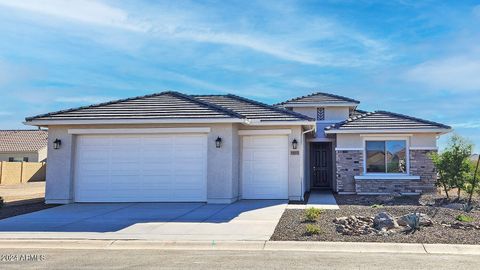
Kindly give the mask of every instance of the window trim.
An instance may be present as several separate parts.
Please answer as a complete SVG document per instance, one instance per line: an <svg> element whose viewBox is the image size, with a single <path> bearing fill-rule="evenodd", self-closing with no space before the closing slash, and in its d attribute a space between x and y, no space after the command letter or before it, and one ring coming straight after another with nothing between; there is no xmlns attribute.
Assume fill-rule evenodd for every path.
<svg viewBox="0 0 480 270"><path fill-rule="evenodd" d="M406 136L370 136L366 137L363 137L363 175L366 176L380 176L378 177L385 176L410 176L410 137ZM367 173L367 152L366 145L367 141L406 141L406 173Z"/></svg>

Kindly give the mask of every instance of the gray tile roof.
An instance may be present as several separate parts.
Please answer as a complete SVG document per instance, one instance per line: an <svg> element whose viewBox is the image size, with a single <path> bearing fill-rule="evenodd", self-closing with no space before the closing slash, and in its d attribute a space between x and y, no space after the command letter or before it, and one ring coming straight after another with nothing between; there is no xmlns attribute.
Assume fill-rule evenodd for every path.
<svg viewBox="0 0 480 270"><path fill-rule="evenodd" d="M234 95L202 96L198 96L188 95L172 91L168 91L155 94L124 99L98 104L60 111L44 114L26 118L26 121L39 120L107 120L130 119L240 119L258 119L264 121L272 121L313 120L305 116L285 109L278 108Z"/></svg>
<svg viewBox="0 0 480 270"><path fill-rule="evenodd" d="M60 111L35 116L26 118L27 121L36 120L65 120L72 119L76 120L129 119L184 119L207 118L211 119L228 118L242 118L242 116L234 112L212 104L201 101L180 93L170 91L155 94L124 99L98 104Z"/></svg>
<svg viewBox="0 0 480 270"><path fill-rule="evenodd" d="M344 131L349 130L353 131L358 130L383 130L422 129L451 129L451 127L446 125L413 117L395 113L384 111L376 111L363 114L350 118L345 121L326 127L325 130L339 130Z"/></svg>
<svg viewBox="0 0 480 270"><path fill-rule="evenodd" d="M359 104L360 102L354 99L349 98L342 96L321 92L317 92L309 95L299 97L291 99L281 103L275 104L278 106L284 106L302 104L325 104L346 103L355 103Z"/></svg>
<svg viewBox="0 0 480 270"><path fill-rule="evenodd" d="M44 147L47 146L47 136L48 134L46 130L0 130L0 152L35 152Z"/></svg>
<svg viewBox="0 0 480 270"><path fill-rule="evenodd" d="M363 110L357 109L353 112L353 113L352 117L356 117L361 115L364 114L368 113L368 112Z"/></svg>
<svg viewBox="0 0 480 270"><path fill-rule="evenodd" d="M230 94L226 95L199 95L193 96L197 99L212 103L240 114L249 119L255 119L263 121L298 121L307 120L311 121L315 120L304 115L285 109L276 107L245 98Z"/></svg>

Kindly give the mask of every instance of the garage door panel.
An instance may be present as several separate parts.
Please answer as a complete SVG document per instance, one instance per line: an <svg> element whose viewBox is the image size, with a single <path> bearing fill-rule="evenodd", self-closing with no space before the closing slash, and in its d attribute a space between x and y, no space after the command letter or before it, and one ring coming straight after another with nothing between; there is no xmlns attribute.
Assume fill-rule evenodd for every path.
<svg viewBox="0 0 480 270"><path fill-rule="evenodd" d="M173 201L206 201L206 161L207 155L205 135L157 135L126 135L78 136L77 141L75 188L75 200L81 202L139 202L146 201L150 202ZM102 148L98 148L101 144Z"/></svg>
<svg viewBox="0 0 480 270"><path fill-rule="evenodd" d="M243 189L242 194L243 198L248 199L288 199L288 136L244 136L242 142L242 185Z"/></svg>

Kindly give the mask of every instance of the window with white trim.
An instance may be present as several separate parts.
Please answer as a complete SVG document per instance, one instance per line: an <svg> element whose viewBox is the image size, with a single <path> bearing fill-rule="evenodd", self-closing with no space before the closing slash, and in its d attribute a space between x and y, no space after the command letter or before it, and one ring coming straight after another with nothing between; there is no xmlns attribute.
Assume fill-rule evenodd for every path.
<svg viewBox="0 0 480 270"><path fill-rule="evenodd" d="M408 174L407 153L407 140L372 140L365 142L366 152L365 156L366 160L366 173L378 173L401 174Z"/></svg>

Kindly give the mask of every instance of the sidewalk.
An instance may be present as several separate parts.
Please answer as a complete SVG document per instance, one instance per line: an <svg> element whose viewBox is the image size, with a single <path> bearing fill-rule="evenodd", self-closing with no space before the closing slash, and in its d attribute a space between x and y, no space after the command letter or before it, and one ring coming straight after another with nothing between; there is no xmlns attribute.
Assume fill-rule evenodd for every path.
<svg viewBox="0 0 480 270"><path fill-rule="evenodd" d="M152 250L241 250L260 251L264 250L271 251L294 251L317 252L338 252L361 253L397 253L420 254L441 254L464 255L480 255L480 245L458 245L436 244L381 243L338 242L294 242L272 241L155 241L133 240L42 240L16 239L10 239L8 240L0 240L0 249L83 249L116 250L145 249Z"/></svg>

